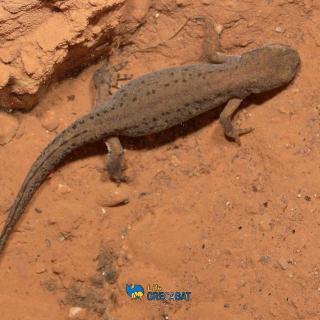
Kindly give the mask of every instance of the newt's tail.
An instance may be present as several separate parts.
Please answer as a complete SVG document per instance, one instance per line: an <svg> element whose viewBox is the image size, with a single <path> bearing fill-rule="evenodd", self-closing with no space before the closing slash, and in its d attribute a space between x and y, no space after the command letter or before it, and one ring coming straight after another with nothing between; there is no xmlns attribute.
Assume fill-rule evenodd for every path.
<svg viewBox="0 0 320 320"><path fill-rule="evenodd" d="M91 132L94 130L88 130L87 121L86 122L88 115L83 118L78 120L58 135L44 150L33 164L26 177L10 210L3 229L0 236L0 254L4 249L7 241L13 229L21 217L27 205L38 188L43 182L49 174L61 161L67 155L77 148L90 142L99 141L102 137L96 132Z"/></svg>

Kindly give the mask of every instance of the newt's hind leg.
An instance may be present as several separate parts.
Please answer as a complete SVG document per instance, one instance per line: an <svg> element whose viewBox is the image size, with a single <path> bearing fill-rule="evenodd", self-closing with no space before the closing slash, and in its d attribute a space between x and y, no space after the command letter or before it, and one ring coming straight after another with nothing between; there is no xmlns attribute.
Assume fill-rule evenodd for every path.
<svg viewBox="0 0 320 320"><path fill-rule="evenodd" d="M109 175L112 180L118 183L122 182L127 181L127 177L124 175L124 171L126 168L124 156L124 152L120 141L118 137L110 137L104 141L105 145L106 145L108 150L106 164L106 169ZM113 85L113 73L108 69L106 65L104 65L96 71L93 76L92 80L95 90L95 101L94 108L106 107L111 94L110 90ZM113 71L116 71L115 67Z"/></svg>
<svg viewBox="0 0 320 320"><path fill-rule="evenodd" d="M224 133L226 137L230 139L235 141L236 143L240 145L240 135L248 133L254 130L254 128L242 128L244 129L234 127L231 120L232 116L234 113L239 107L242 101L242 99L238 99L237 98L229 100L222 112L221 112L219 120L224 130Z"/></svg>

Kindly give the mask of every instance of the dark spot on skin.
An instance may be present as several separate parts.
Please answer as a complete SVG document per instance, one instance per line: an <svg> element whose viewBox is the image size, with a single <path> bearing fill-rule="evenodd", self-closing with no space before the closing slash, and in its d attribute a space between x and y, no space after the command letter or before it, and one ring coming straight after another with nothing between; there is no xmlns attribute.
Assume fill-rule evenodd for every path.
<svg viewBox="0 0 320 320"><path fill-rule="evenodd" d="M177 79L175 79L174 82L177 83L180 81Z"/></svg>
<svg viewBox="0 0 320 320"><path fill-rule="evenodd" d="M185 83L188 81L185 79L181 80Z"/></svg>
<svg viewBox="0 0 320 320"><path fill-rule="evenodd" d="M96 112L96 116L99 117L100 115L100 113L98 112Z"/></svg>
<svg viewBox="0 0 320 320"><path fill-rule="evenodd" d="M146 95L148 96L152 93L150 91L147 91Z"/></svg>
<svg viewBox="0 0 320 320"><path fill-rule="evenodd" d="M170 75L173 76L174 76L174 72L170 72Z"/></svg>
<svg viewBox="0 0 320 320"><path fill-rule="evenodd" d="M93 120L94 118L93 114L92 116L91 114L90 119Z"/></svg>
<svg viewBox="0 0 320 320"><path fill-rule="evenodd" d="M204 76L201 78L205 80L206 78L206 76Z"/></svg>
<svg viewBox="0 0 320 320"><path fill-rule="evenodd" d="M184 103L186 104L183 106L188 107L190 106L190 103Z"/></svg>
<svg viewBox="0 0 320 320"><path fill-rule="evenodd" d="M154 122L158 120L154 117L154 118L151 119L154 121Z"/></svg>
<svg viewBox="0 0 320 320"><path fill-rule="evenodd" d="M170 83L166 83L165 86L165 87L169 87L170 85Z"/></svg>
<svg viewBox="0 0 320 320"><path fill-rule="evenodd" d="M136 96L132 99L132 103L133 102L137 101L137 96Z"/></svg>
<svg viewBox="0 0 320 320"><path fill-rule="evenodd" d="M201 77L202 75L202 73L198 73L198 77Z"/></svg>
<svg viewBox="0 0 320 320"><path fill-rule="evenodd" d="M180 112L182 110L179 108L177 108L177 112Z"/></svg>
<svg viewBox="0 0 320 320"><path fill-rule="evenodd" d="M123 107L124 104L122 103L120 103L120 107Z"/></svg>
<svg viewBox="0 0 320 320"><path fill-rule="evenodd" d="M156 92L156 90L154 88L152 91L152 94L155 94Z"/></svg>

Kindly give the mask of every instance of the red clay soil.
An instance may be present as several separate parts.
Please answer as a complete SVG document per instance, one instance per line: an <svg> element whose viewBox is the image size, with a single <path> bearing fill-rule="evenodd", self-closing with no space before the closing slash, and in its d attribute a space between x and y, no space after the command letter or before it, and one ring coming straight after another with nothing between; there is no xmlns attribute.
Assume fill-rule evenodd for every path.
<svg viewBox="0 0 320 320"><path fill-rule="evenodd" d="M46 181L37 192L12 236L0 264L0 316L2 320L68 319L191 319L261 320L274 319L320 319L320 175L319 171L320 155L320 57L320 6L317 0L255 0L237 1L156 0L149 9L145 22L132 36L132 42L111 56L111 64L127 60L128 64L122 72L137 76L163 67L195 62L200 56L203 31L201 25L190 21L180 30L187 18L196 15L208 15L214 19L225 52L235 54L256 48L266 43L285 43L298 49L302 60L301 69L295 81L287 87L271 94L249 98L234 120L243 127L254 127L255 131L241 138L241 147L226 140L215 116L208 114L161 135L124 141L130 182L118 186L108 180L103 172L106 147L101 143L82 148L67 159ZM0 114L0 185L0 218L3 222L21 184L32 163L46 145L64 128L91 109L93 102L90 80L98 65L85 68L81 74L52 85L36 107L29 113ZM135 283L144 286L158 284L166 291L191 291L191 301L150 302L145 295L140 301L132 301L125 292L126 283ZM125 204L115 207L109 205L123 200Z"/></svg>

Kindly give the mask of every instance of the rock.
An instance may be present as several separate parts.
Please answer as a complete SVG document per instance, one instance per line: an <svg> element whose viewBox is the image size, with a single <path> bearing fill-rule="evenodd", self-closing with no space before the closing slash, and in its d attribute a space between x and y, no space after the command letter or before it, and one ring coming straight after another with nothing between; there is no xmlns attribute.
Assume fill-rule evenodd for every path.
<svg viewBox="0 0 320 320"><path fill-rule="evenodd" d="M68 318L70 319L83 320L87 319L87 310L83 308L79 307L72 307L69 309L69 313Z"/></svg>
<svg viewBox="0 0 320 320"><path fill-rule="evenodd" d="M129 193L122 186L118 187L115 186L105 191L105 194L101 194L97 196L97 202L100 206L105 207L112 207L129 203Z"/></svg>
<svg viewBox="0 0 320 320"><path fill-rule="evenodd" d="M221 34L224 29L224 26L221 24L215 24L215 30L218 34L219 36Z"/></svg>
<svg viewBox="0 0 320 320"><path fill-rule="evenodd" d="M35 270L37 274L41 274L47 272L47 269L45 265L41 263L38 263L36 267L36 270Z"/></svg>
<svg viewBox="0 0 320 320"><path fill-rule="evenodd" d="M284 33L285 31L285 29L281 26L277 26L275 29L276 32L279 33Z"/></svg>
<svg viewBox="0 0 320 320"><path fill-rule="evenodd" d="M131 1L119 0L59 1L20 0L16 1L8 0L2 0L0 7L1 40L0 49L0 108L23 109L30 109L36 104L52 82L62 79L85 66L95 63L99 57L104 56L114 44L115 38L118 45L127 44L128 32L133 33L143 23L151 4L151 0L135 0Z"/></svg>
<svg viewBox="0 0 320 320"><path fill-rule="evenodd" d="M287 259L281 258L278 260L278 263L282 270L287 270L289 266L288 262L285 260Z"/></svg>
<svg viewBox="0 0 320 320"><path fill-rule="evenodd" d="M70 193L72 190L68 185L64 184L58 184L57 189L57 194L62 195L64 195Z"/></svg>
<svg viewBox="0 0 320 320"><path fill-rule="evenodd" d="M6 113L0 112L0 124L1 122L0 129L0 145L5 145L9 143L16 135L19 125L18 120L12 115Z"/></svg>
<svg viewBox="0 0 320 320"><path fill-rule="evenodd" d="M48 110L42 114L40 118L40 122L43 128L46 130L51 131L49 132L56 130L59 126L60 124L57 118L56 113L56 112L52 110Z"/></svg>

